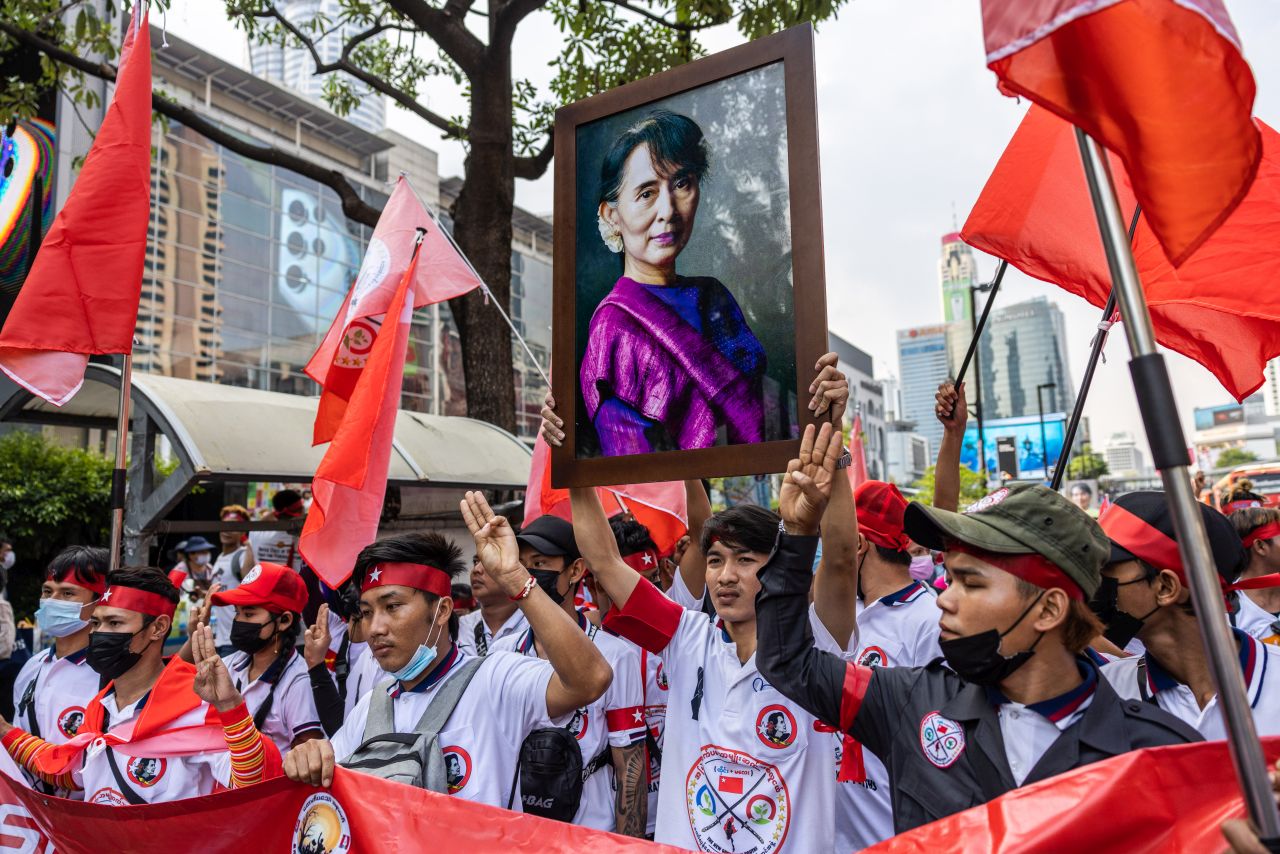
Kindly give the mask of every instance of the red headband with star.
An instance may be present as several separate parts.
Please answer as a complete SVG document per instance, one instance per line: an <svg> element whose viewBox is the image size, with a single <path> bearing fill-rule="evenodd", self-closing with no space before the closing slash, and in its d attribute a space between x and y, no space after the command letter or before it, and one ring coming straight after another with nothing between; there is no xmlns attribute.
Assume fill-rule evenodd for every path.
<svg viewBox="0 0 1280 854"><path fill-rule="evenodd" d="M126 609L152 616L167 616L172 618L178 604L158 594L130 587L112 586L107 589L96 605Z"/></svg>
<svg viewBox="0 0 1280 854"><path fill-rule="evenodd" d="M646 549L622 557L623 562L636 571L642 574L650 572L657 568L659 559L656 549Z"/></svg>
<svg viewBox="0 0 1280 854"><path fill-rule="evenodd" d="M377 587L394 585L411 587L444 598L451 598L451 576L440 568L424 564L397 562L389 562L375 565L368 572L361 587L362 593Z"/></svg>

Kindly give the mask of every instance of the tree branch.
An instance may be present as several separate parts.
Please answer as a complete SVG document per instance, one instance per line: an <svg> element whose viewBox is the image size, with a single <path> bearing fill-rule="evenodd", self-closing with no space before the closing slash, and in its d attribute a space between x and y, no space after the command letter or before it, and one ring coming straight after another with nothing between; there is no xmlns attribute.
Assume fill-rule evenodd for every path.
<svg viewBox="0 0 1280 854"><path fill-rule="evenodd" d="M516 178L528 180L536 180L544 175L553 157L554 149L554 138L549 138L543 148L535 155L514 158L514 173Z"/></svg>
<svg viewBox="0 0 1280 854"><path fill-rule="evenodd" d="M701 24L690 24L670 21L663 17L641 6L636 5L626 0L604 0L619 7L639 15L675 31L690 33L707 29L724 22L716 21L711 21ZM518 0L511 0L512 3Z"/></svg>
<svg viewBox="0 0 1280 854"><path fill-rule="evenodd" d="M152 105L155 111L190 128L196 132L232 151L254 161L281 167L317 181L333 189L341 199L344 215L349 219L371 227L376 225L380 211L364 202L355 187L338 171L270 146L247 142L243 137L230 132L193 110L153 92ZM0 19L0 31L17 41L43 53L52 60L97 78L112 82L116 80L117 68L82 58L35 34Z"/></svg>
<svg viewBox="0 0 1280 854"><path fill-rule="evenodd" d="M493 32L493 45L505 49L511 44L518 26L521 21L530 14L546 5L549 0L506 0L497 12L497 18Z"/></svg>
<svg viewBox="0 0 1280 854"><path fill-rule="evenodd" d="M444 53L452 59L467 76L473 78L482 72L486 57L486 46L466 28L464 21L465 14L454 14L458 4L447 4L444 9L434 8L422 0L387 0L387 6L412 22L437 44Z"/></svg>
<svg viewBox="0 0 1280 854"><path fill-rule="evenodd" d="M422 105L413 96L351 62L349 57L354 47L392 26L380 24L354 36L344 47L340 58L333 62L324 62L313 39L285 17L273 4L260 11L252 13L253 17L274 19L307 49L312 58L316 75L339 71L344 72L364 83L374 90L388 96L411 112L419 116L449 135L462 136L466 129Z"/></svg>

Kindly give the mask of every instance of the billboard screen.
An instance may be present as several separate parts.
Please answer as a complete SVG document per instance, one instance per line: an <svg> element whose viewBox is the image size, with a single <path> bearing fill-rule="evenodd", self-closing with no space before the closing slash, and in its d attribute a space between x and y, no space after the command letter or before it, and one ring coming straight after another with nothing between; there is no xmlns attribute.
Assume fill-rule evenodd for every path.
<svg viewBox="0 0 1280 854"><path fill-rule="evenodd" d="M1196 430L1207 430L1224 425L1244 423L1245 419L1244 406L1235 403L1217 406L1196 408L1194 412L1194 421Z"/></svg>
<svg viewBox="0 0 1280 854"><path fill-rule="evenodd" d="M1047 413L1044 417L1044 444L1048 448L1042 448L1041 422L1037 415L984 421L985 449L989 473L1001 472L1001 479L1011 478L1025 480L1044 479L1048 477L1044 460L1047 456L1050 465L1056 464L1061 452L1065 435L1066 413ZM978 450L978 435L976 422L971 419L965 434L961 454L961 463L976 471L980 470ZM1017 470L1010 470L1011 463Z"/></svg>

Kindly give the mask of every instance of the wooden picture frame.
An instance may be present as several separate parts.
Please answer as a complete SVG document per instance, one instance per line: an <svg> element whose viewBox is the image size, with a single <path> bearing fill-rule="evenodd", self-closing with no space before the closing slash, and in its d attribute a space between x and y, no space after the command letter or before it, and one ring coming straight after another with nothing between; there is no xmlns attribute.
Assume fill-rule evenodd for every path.
<svg viewBox="0 0 1280 854"><path fill-rule="evenodd" d="M564 446L552 449L552 482L555 487L604 485L783 472L795 454L805 425L816 422L806 406L815 363L828 349L816 105L813 30L807 23L560 108L555 115L555 193L552 378L558 413L564 420ZM590 419L580 437L579 418L586 418L579 370L585 345L582 320L595 306L579 298L580 278L591 278L591 287L600 290L600 277L579 277L580 253L598 253L603 233L583 234L607 227L599 200L599 179L582 207L579 169L606 158L599 145L581 148L584 139L601 139L602 129L663 107L701 97L708 103L747 104L745 111L723 107L722 115L750 125L760 106L741 95L749 85L767 85L783 92L770 95L778 127L772 138L773 152L763 147L759 162L774 158L787 195L785 203L774 202L787 217L785 227L772 220L764 226L787 238L785 261L771 255L761 260L785 271L790 280L790 323L786 317L784 288L778 288L768 335L760 336L747 324L747 334L759 338L761 348L790 346L779 359L766 360L772 373L760 381L779 390L775 400L762 393L762 441L606 456ZM709 132L706 137L711 163L708 181L726 181L740 157L717 163ZM776 154L784 128L786 152L784 173ZM762 198L777 199L782 188L757 188ZM756 219L743 217L742 229L760 228ZM739 239L736 260L741 268L745 252ZM757 294L774 283L751 283ZM713 235L710 252L722 252ZM725 427L719 425L719 439L724 441ZM703 228L701 217L690 232ZM742 312L749 320L750 304Z"/></svg>

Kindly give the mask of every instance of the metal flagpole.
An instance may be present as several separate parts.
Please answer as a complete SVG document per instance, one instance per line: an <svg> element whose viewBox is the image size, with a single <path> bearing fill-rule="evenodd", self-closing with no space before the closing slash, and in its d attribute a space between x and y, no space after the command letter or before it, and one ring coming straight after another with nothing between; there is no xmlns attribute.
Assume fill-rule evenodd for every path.
<svg viewBox="0 0 1280 854"><path fill-rule="evenodd" d="M110 502L111 513L110 566L112 570L120 568L124 521L127 472L127 457L131 395L132 352L125 354L120 381L120 395L116 429L117 435L115 465L112 474Z"/></svg>
<svg viewBox="0 0 1280 854"><path fill-rule="evenodd" d="M1059 458L1049 487L1056 491L1061 488L1076 434L1080 423L1085 402L1098 364L1109 335L1116 304L1116 295L1113 287L1110 293L1091 346L1092 348L1083 379L1081 388L1068 424ZM1138 205L1135 209L1127 235L1131 246L1142 208Z"/></svg>
<svg viewBox="0 0 1280 854"><path fill-rule="evenodd" d="M969 285L969 300L972 326L972 335L970 344L954 382L957 389L962 384L971 361L978 363L975 387L976 395L974 413L977 430L979 467L985 481L989 484L990 478L985 450L984 415L982 396L981 375L978 347L981 336L1009 263L1002 258L992 282L985 285ZM980 290L990 291L980 318L975 318L975 293Z"/></svg>
<svg viewBox="0 0 1280 854"><path fill-rule="evenodd" d="M955 379L955 383L958 387L963 381L970 363L974 357L983 331L1008 265L1007 260L1001 259L993 281L989 286L990 292L982 313L973 331L973 336L960 368Z"/></svg>
<svg viewBox="0 0 1280 854"><path fill-rule="evenodd" d="M1152 323L1124 226L1106 156L1098 144L1077 127L1076 136L1116 295L1132 355L1130 371L1155 464L1159 470L1172 514L1180 554L1189 583L1206 654L1226 725L1230 751L1250 816L1265 845L1274 851L1280 850L1280 821L1247 697L1235 643L1229 631L1219 583L1199 507L1189 479L1187 450L1166 366L1157 348Z"/></svg>

